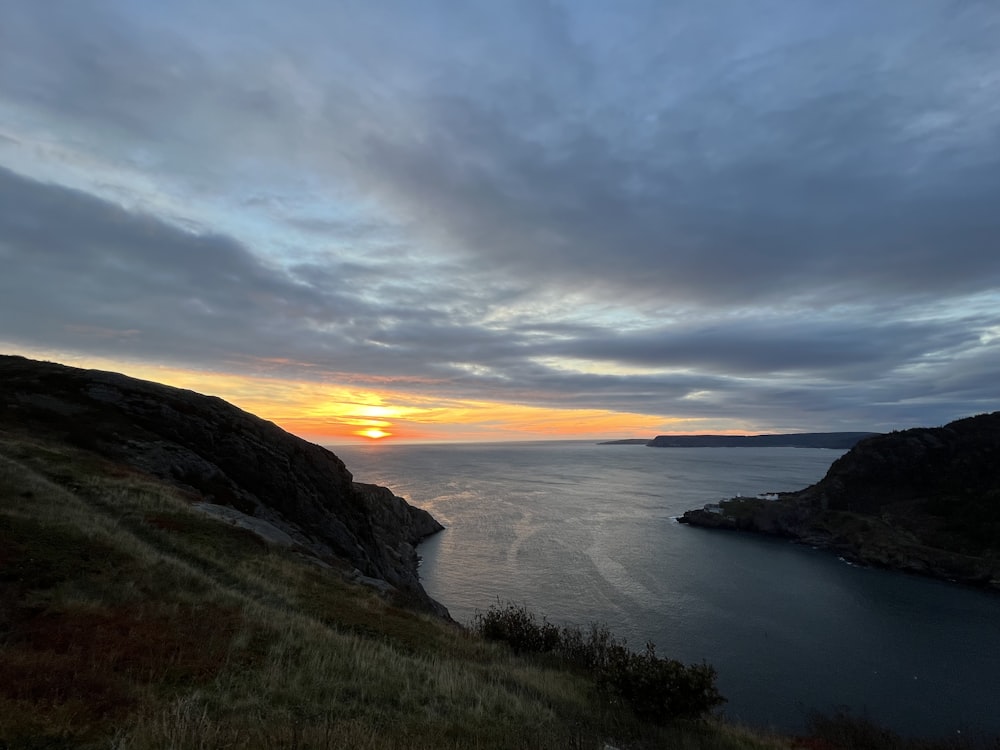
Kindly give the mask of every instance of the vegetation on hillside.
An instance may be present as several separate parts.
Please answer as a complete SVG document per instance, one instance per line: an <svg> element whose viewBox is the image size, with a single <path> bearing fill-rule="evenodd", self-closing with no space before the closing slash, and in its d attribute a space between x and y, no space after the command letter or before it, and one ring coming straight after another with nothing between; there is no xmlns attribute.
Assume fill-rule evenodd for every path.
<svg viewBox="0 0 1000 750"><path fill-rule="evenodd" d="M710 722L660 726L641 719L622 701L610 701L587 674L485 639L432 615L416 613L344 579L338 572L294 551L269 547L253 534L199 514L181 491L74 448L0 433L0 684L0 747L202 748L206 747L371 748L500 748L603 747L604 742L630 747L746 748L775 746L765 738Z"/></svg>
<svg viewBox="0 0 1000 750"><path fill-rule="evenodd" d="M118 374L0 355L0 430L69 445L159 479L206 502L215 503L268 522L291 541L318 556L338 560L410 594L410 601L430 611L442 612L419 584L414 544L443 528L429 514L372 485L357 485L339 457L221 399Z"/></svg>
<svg viewBox="0 0 1000 750"><path fill-rule="evenodd" d="M498 603L476 617L475 631L487 639L505 642L518 653L545 654L561 664L589 675L603 695L628 707L641 719L664 725L678 719L698 719L725 702L715 685L716 670L707 664L690 665L657 656L654 644L648 643L641 654L630 650L625 642L618 639L604 626L594 623L586 631L574 626L558 626L544 619L540 621L522 605Z"/></svg>
<svg viewBox="0 0 1000 750"><path fill-rule="evenodd" d="M7 398L0 427L0 750L74 748L137 750L203 748L585 748L673 748L711 750L797 747L918 750L951 746L908 741L850 717L819 717L809 739L780 738L728 725L710 714L721 702L710 665L686 665L658 656L652 646L636 654L599 624L587 630L556 626L513 604L492 606L467 629L430 613L418 587L364 587L355 583L354 562L301 545L275 546L247 530L203 514L192 502L206 497L196 484L174 482L108 448L119 444L161 447L168 442L155 432L143 439L124 411L93 411L106 422L98 441L75 404L53 397L37 382L30 400ZM357 493L344 473L344 490L365 519L383 495ZM155 411L155 389L145 389L141 404ZM236 429L227 444L247 436ZM202 444L213 445L209 424ZM195 452L182 444L172 455ZM947 514L950 506L927 511Z"/></svg>

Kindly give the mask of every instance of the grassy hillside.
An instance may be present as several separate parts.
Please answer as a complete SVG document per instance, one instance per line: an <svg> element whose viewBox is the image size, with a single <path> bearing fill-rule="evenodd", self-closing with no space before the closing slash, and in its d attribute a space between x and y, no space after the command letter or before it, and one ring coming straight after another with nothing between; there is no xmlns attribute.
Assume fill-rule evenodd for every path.
<svg viewBox="0 0 1000 750"><path fill-rule="evenodd" d="M599 696L586 676L511 652L431 615L415 613L345 581L341 573L294 549L270 547L254 534L200 514L183 491L74 447L10 432L0 432L0 729L0 747L214 748L219 747L356 748L602 748L606 742L621 747L747 748L784 746L781 742L709 722L664 728L637 722L628 709Z"/></svg>
<svg viewBox="0 0 1000 750"><path fill-rule="evenodd" d="M323 560L343 561L369 578L378 579L429 612L445 613L420 586L414 544L443 528L426 511L415 508L385 489L357 483L335 453L290 434L275 425L217 398L109 372L86 370L0 354L0 430L75 447L162 480L199 499L223 507L226 514L240 514L245 524L254 528L273 527L272 540L279 537Z"/></svg>
<svg viewBox="0 0 1000 750"><path fill-rule="evenodd" d="M905 741L862 720L840 716L815 720L813 736L798 740L762 735L714 720L678 721L677 716L696 716L717 703L711 667L679 665L651 650L634 655L604 629L557 628L514 605L489 609L470 630L455 624L419 585L413 544L439 528L433 518L382 488L356 484L339 458L223 401L118 375L0 356L0 750L56 748L296 748L678 748L696 750L808 747L816 750L954 747Z"/></svg>

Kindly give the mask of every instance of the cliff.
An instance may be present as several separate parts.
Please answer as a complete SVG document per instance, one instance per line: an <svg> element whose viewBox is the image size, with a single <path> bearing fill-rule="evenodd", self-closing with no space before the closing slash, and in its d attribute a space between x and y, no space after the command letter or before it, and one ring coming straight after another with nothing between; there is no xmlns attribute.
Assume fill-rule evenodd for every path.
<svg viewBox="0 0 1000 750"><path fill-rule="evenodd" d="M743 530L784 537L835 551L849 560L1000 590L1000 411L959 420L938 428L918 428L872 437L862 441L833 464L822 481L801 491L779 495L777 499L737 498L704 509L687 511L679 521L708 528Z"/></svg>
<svg viewBox="0 0 1000 750"><path fill-rule="evenodd" d="M145 384L13 360L0 361L0 426L0 748L138 749L228 747L412 749L703 746L707 732L717 750L745 748L747 732L705 722L680 735L658 715L636 716L636 695L674 714L713 692L711 683L678 681L672 661L619 653L615 663L643 667L634 689L546 654L520 653L410 605L386 579L354 574L350 561L307 549L357 540L360 549L345 551L375 574L380 564L401 576L410 574L408 540L438 528L426 514L416 513L385 488L352 483L329 454L302 445L218 402ZM246 443L267 438L268 450L240 457L260 459L256 472L282 471L278 457L337 484L338 495L280 480L304 507L313 491L320 492L319 527L271 509L270 496L219 467L210 495L194 489L188 467L230 466L211 446L239 452L221 416L247 431ZM172 415L141 427L131 412L141 406L143 411L188 408L185 419L220 432L216 439L179 440ZM167 480L111 457L125 454L171 476L169 454L186 477ZM224 487L248 510L256 501L274 523L223 504ZM667 698L647 688L665 669L673 681ZM403 540L382 550L363 549L367 538ZM688 670L677 664L680 676L713 677L705 664ZM782 749L788 742L760 740L754 747ZM605 628L602 650L616 642ZM359 517L367 525L364 534L353 528Z"/></svg>
<svg viewBox="0 0 1000 750"><path fill-rule="evenodd" d="M386 489L357 483L336 454L288 433L277 426L214 397L108 372L79 369L3 355L0 359L0 433L63 442L183 488L203 508L229 507L229 520L273 539L282 539L321 561L356 568L364 578L384 582L410 603L446 615L445 609L428 597L418 580L415 546L423 538L444 528L425 511L411 506Z"/></svg>

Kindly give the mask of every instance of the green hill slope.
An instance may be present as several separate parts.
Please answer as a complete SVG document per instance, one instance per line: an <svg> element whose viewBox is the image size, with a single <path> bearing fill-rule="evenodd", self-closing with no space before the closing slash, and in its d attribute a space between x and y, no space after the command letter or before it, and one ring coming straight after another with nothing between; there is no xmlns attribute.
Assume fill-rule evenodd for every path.
<svg viewBox="0 0 1000 750"><path fill-rule="evenodd" d="M180 435L168 411L155 394L174 399L165 403L195 425L210 425L210 412L240 421L243 442L254 422L211 399L125 379L114 380L113 408L89 405L94 385L109 378L43 365L22 360L11 363L17 374L0 385L0 748L110 748L584 748L623 747L752 748L784 745L713 721L660 726L639 721L625 703L599 690L590 676L545 656L516 654L505 645L486 641L434 612L414 586L406 587L406 560L379 549L398 515L409 525L412 516L380 488L340 486L358 519L370 519L374 547L348 555L309 542L331 538L286 507L279 513L206 514L203 502L233 496L268 503L261 489L233 479L242 469L223 463L207 447L234 444L217 430L195 430L214 439L196 443ZM220 473L171 472L163 460L138 461L156 446L173 445L187 467L197 456ZM137 399L145 416L133 420L121 400ZM279 457L284 449L262 442L259 450ZM329 519L357 532L333 511ZM359 577L357 564L373 564Z"/></svg>
<svg viewBox="0 0 1000 750"><path fill-rule="evenodd" d="M592 656L570 632L521 615L522 609L489 610L484 631L500 630L517 651L456 624L418 587L411 545L436 528L432 518L382 488L355 484L339 459L219 400L119 376L0 356L0 750L74 748L156 749L261 748L384 750L391 748L512 748L742 750L785 748L931 748L930 744L908 743L865 722L839 716L816 723L818 736L801 739L774 737L726 724L714 718L654 723L636 717L659 715L662 679L686 681L683 666L627 653L601 640L616 669L602 678L570 661Z"/></svg>

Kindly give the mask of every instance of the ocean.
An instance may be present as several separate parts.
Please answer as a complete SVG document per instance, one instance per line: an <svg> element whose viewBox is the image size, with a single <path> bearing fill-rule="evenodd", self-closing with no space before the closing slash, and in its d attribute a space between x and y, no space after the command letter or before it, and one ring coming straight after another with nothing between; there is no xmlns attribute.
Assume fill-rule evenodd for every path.
<svg viewBox="0 0 1000 750"><path fill-rule="evenodd" d="M605 623L638 650L653 641L659 654L689 662L707 661L718 670L718 686L728 700L723 715L748 724L793 732L803 729L811 712L846 710L912 736L1000 735L1000 596L904 574L852 566L832 554L779 540L692 528L674 520L685 510L730 497L800 489L819 480L842 451L784 448L652 448L573 441L481 444L385 444L332 446L358 480L383 485L437 517L448 529L420 545L422 579L427 591L463 623L496 602L517 602L559 624Z"/></svg>

